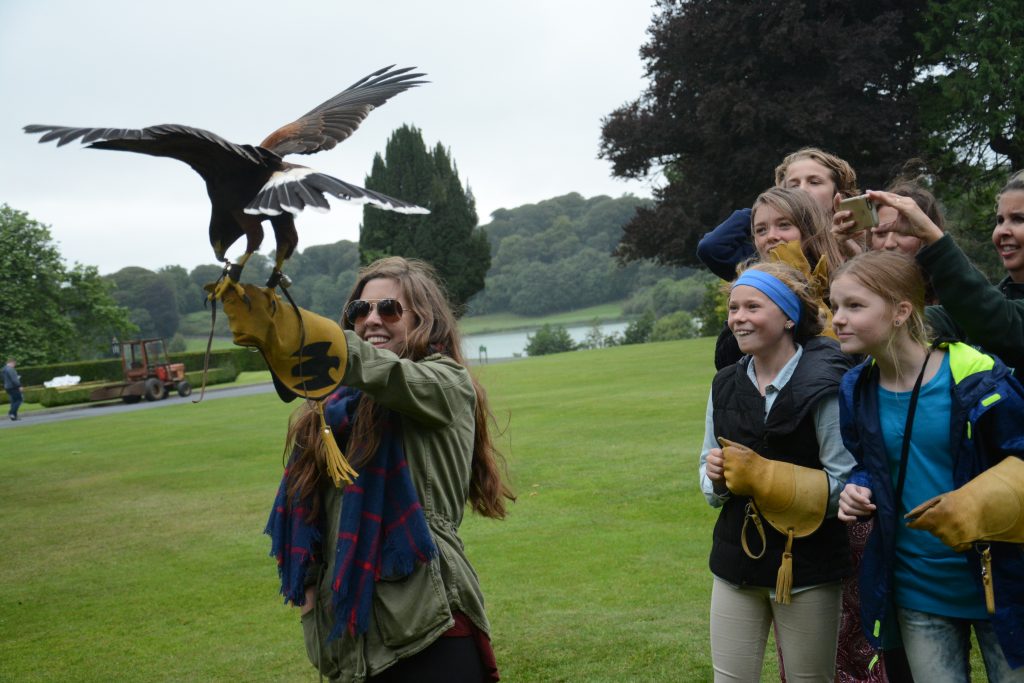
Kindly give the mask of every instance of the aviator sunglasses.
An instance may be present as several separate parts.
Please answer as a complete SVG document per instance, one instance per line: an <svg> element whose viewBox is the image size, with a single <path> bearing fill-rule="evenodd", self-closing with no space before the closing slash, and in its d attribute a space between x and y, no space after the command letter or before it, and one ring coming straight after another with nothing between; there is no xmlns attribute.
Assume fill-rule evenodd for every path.
<svg viewBox="0 0 1024 683"><path fill-rule="evenodd" d="M394 323L400 320L403 314L403 307L397 299L387 298L375 300L363 300L359 299L351 301L345 309L345 318L353 325L367 317L375 307L380 318L387 323Z"/></svg>

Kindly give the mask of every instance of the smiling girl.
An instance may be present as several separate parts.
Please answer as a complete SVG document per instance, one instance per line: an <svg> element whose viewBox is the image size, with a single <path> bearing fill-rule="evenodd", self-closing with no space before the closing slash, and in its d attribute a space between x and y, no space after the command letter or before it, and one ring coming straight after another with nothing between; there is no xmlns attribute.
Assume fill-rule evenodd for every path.
<svg viewBox="0 0 1024 683"><path fill-rule="evenodd" d="M815 147L806 147L787 155L774 171L775 187L802 190L827 214L824 229L830 229L829 223L833 209L834 196L850 197L858 194L856 173L845 160ZM737 266L757 253L751 242L750 228L752 221L752 210L741 209L733 212L723 223L704 235L698 243L697 256L712 272L724 280L731 281L735 278Z"/></svg>
<svg viewBox="0 0 1024 683"><path fill-rule="evenodd" d="M705 437L699 465L702 490L710 506L721 508L714 534L709 566L714 576L711 601L711 644L715 681L759 680L768 630L774 623L787 677L793 680L832 680L835 672L842 578L851 572L846 532L835 517L839 492L854 462L838 435L838 384L849 363L834 340L821 337L816 304L801 273L781 263L760 263L742 271L730 290L728 323L746 357L716 374L708 400ZM809 536L791 539L763 522L748 504L762 505L779 491L757 485L774 479L783 490L785 478L817 480L812 494L800 500L810 507L802 511L820 524ZM766 533L759 544L747 521L755 516ZM790 572L784 571L789 554Z"/></svg>
<svg viewBox="0 0 1024 683"><path fill-rule="evenodd" d="M343 332L333 327L334 337L348 348L340 388L325 400L324 417L334 436L306 405L299 410L288 432L289 460L267 530L272 537L285 599L300 607L306 650L311 662L331 681L479 683L498 679L480 585L457 533L467 506L486 517L502 519L511 494L502 481L500 461L488 434L489 412L486 395L465 366L455 319L431 267L420 261L391 257L364 267L343 311ZM340 488L328 473L325 438L335 440L359 474L353 482Z"/></svg>
<svg viewBox="0 0 1024 683"><path fill-rule="evenodd" d="M876 518L860 570L861 615L866 635L877 649L901 637L915 681L969 682L970 631L974 627L990 681L1024 681L1024 662L1024 553L1003 534L1016 523L1024 534L1024 512L1013 522L1014 503L1024 496L1024 469L1019 457L1024 450L1024 391L1003 363L962 343L931 346L924 320L924 279L914 262L894 252L871 252L850 260L836 274L831 287L835 329L844 352L871 356L843 378L840 407L844 442L859 464L840 496L839 518L848 522L871 516ZM991 534L989 504L1001 510L1000 529Z"/></svg>

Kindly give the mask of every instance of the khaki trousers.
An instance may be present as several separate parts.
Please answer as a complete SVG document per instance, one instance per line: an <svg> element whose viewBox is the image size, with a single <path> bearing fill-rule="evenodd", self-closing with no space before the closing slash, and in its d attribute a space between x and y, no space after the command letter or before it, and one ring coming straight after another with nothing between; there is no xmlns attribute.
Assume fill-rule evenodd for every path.
<svg viewBox="0 0 1024 683"><path fill-rule="evenodd" d="M777 639L785 666L786 680L790 683L807 681L830 682L834 679L838 632L840 620L842 585L837 582L806 589L793 594L791 604L781 605L774 602L768 588L750 587L737 588L715 577L712 591L710 620L712 657L715 683L733 681L746 683L760 681L764 654L769 628L775 622Z"/></svg>

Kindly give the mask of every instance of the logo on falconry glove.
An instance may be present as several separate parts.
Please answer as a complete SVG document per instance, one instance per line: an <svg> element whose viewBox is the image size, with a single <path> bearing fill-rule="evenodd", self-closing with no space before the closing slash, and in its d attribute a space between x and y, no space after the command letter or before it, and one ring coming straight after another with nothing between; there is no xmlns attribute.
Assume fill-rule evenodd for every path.
<svg viewBox="0 0 1024 683"><path fill-rule="evenodd" d="M283 401L288 402L298 397L315 400L323 399L335 390L341 383L347 363L347 344L342 330L335 322L307 310L283 303L273 290L251 284L244 284L244 298L233 289L226 290L222 299L223 308L228 317L235 345L259 348L271 372L277 393Z"/></svg>

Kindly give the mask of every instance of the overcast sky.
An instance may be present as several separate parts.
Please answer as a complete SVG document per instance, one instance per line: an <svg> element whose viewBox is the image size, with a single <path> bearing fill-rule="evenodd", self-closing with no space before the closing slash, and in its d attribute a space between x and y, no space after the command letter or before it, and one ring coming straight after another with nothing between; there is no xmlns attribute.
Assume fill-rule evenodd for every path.
<svg viewBox="0 0 1024 683"><path fill-rule="evenodd" d="M475 194L481 225L492 212L568 193L650 196L650 184L610 178L610 164L597 158L601 118L640 94L645 84L639 52L654 12L649 0L596 3L586 0L462 0L354 2L349 1L177 0L170 2L91 0L0 0L0 200L48 225L66 261L96 265L106 274L131 264L152 268L215 262L208 238L209 205L202 179L182 162L136 154L45 144L20 131L26 123L139 128L166 122L206 128L232 141L253 144L376 69L391 64L414 66L428 74L429 84L401 93L370 115L353 136L331 151L289 159L362 186L376 152L382 152L390 133L405 122L421 128L428 147L442 141ZM298 217L299 247L357 238L363 208L333 200L330 214L306 212ZM241 255L243 239L228 252L229 258Z"/></svg>

